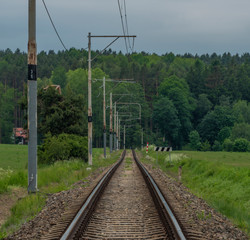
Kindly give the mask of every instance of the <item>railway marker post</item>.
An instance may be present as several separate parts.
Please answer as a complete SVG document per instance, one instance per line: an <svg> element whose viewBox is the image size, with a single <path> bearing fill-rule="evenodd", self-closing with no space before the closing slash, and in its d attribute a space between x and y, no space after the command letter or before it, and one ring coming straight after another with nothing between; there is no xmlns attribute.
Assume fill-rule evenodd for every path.
<svg viewBox="0 0 250 240"><path fill-rule="evenodd" d="M37 133L37 70L36 72L37 66L37 59L36 36L36 0L29 0L28 33L28 92L28 140L29 138L28 147L28 192L33 193L37 192Z"/></svg>

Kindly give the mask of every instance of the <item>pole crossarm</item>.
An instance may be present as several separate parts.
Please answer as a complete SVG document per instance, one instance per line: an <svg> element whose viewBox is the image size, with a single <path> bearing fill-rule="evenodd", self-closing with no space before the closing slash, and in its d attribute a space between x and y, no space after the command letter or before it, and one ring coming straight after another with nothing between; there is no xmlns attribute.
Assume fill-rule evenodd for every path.
<svg viewBox="0 0 250 240"><path fill-rule="evenodd" d="M103 38L116 38L127 37L125 38L130 37L134 38L138 36L135 35L91 35L92 38L100 38L98 37Z"/></svg>
<svg viewBox="0 0 250 240"><path fill-rule="evenodd" d="M125 83L135 83L137 82L133 81L135 79L120 79L122 80L118 79L107 79L104 81L110 82ZM92 79L92 81L103 81L103 79ZM114 94L112 95L117 95L115 94Z"/></svg>
<svg viewBox="0 0 250 240"><path fill-rule="evenodd" d="M122 37L126 38L130 38L130 37L134 38L137 36L135 35L92 35L88 37L93 38L115 38L112 42L105 47L101 52L92 59L89 61L93 61L94 60L99 56L110 46L116 41L120 38Z"/></svg>
<svg viewBox="0 0 250 240"><path fill-rule="evenodd" d="M116 102L116 104L130 105L138 105L139 107L139 118L136 119L141 119L141 104L137 103L132 103L120 102Z"/></svg>

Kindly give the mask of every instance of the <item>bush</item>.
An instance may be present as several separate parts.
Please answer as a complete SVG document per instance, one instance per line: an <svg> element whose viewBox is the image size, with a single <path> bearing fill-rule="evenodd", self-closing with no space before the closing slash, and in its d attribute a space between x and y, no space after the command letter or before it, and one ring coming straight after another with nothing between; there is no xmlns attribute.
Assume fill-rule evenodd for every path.
<svg viewBox="0 0 250 240"><path fill-rule="evenodd" d="M209 142L208 141L207 139L206 141L201 144L201 151L210 151L211 150L211 146Z"/></svg>
<svg viewBox="0 0 250 240"><path fill-rule="evenodd" d="M189 136L190 146L192 149L193 150L200 150L201 144L200 137L199 133L195 130L191 132L190 132Z"/></svg>
<svg viewBox="0 0 250 240"><path fill-rule="evenodd" d="M51 134L47 134L43 144L38 148L38 159L39 163L46 164L51 164L57 161L64 160L68 160L71 158L79 158L85 160L83 161L87 161L88 147L87 142L87 138L76 135L70 134L61 134L57 136L51 136Z"/></svg>
<svg viewBox="0 0 250 240"><path fill-rule="evenodd" d="M233 150L237 152L247 152L249 147L249 141L247 139L241 138L239 138L235 140L234 143Z"/></svg>
<svg viewBox="0 0 250 240"><path fill-rule="evenodd" d="M234 145L232 141L228 138L224 140L223 146L223 150L228 152L232 152L233 151L233 147Z"/></svg>
<svg viewBox="0 0 250 240"><path fill-rule="evenodd" d="M219 141L215 140L215 141L212 148L213 151L221 151L222 150L222 146Z"/></svg>

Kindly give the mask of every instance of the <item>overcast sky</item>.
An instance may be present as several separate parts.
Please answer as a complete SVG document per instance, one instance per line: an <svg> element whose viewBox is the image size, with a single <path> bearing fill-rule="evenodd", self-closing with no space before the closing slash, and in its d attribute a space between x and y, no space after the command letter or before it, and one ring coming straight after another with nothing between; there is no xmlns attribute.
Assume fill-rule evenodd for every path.
<svg viewBox="0 0 250 240"><path fill-rule="evenodd" d="M135 51L139 52L142 51L153 53L163 54L167 52L172 52L176 54L192 53L193 54L203 54L215 52L219 54L226 52L243 54L250 51L250 0L126 0L127 14L129 34L137 35L135 43ZM86 48L88 31L94 35L122 34L122 27L117 0L46 0L47 5L58 31L67 48ZM0 50L8 48L14 50L19 47L22 51L27 51L28 27L28 0L0 0ZM41 0L37 0L37 41L38 51L54 49L55 51L63 49L53 29ZM108 43L107 39L92 39L92 48L102 50ZM123 39L119 39L116 43L112 45L112 49L117 51L121 50L125 53L125 44Z"/></svg>

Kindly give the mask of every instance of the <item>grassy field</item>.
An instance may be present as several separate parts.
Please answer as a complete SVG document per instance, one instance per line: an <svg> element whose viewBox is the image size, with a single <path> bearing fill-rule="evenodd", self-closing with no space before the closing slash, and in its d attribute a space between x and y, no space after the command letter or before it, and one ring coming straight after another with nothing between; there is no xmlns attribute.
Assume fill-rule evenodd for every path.
<svg viewBox="0 0 250 240"><path fill-rule="evenodd" d="M169 157L169 153L160 153L154 152L152 146L147 157L145 151L142 152L143 161L147 162L159 167L173 177L177 178L178 172L178 167L182 165L182 182L196 195L203 198L212 206L224 215L231 219L236 225L245 231L250 235L250 153L206 152L195 152L189 151L171 152L171 163Z"/></svg>
<svg viewBox="0 0 250 240"><path fill-rule="evenodd" d="M0 168L5 169L17 170L22 169L27 169L28 161L28 146L26 145L14 145L0 144Z"/></svg>
<svg viewBox="0 0 250 240"><path fill-rule="evenodd" d="M45 205L47 193L53 193L65 190L70 189L72 184L86 177L99 167L109 166L117 160L121 153L121 151L117 151L111 155L107 155L107 159L103 158L103 149L93 149L93 163L91 170L87 170L88 164L80 160L65 161L57 162L55 164L47 166L38 166L38 188L40 192L36 194L32 194L18 201L11 210L11 215L7 221L0 227L0 239L6 236L6 234L14 231L24 222L34 217L43 207ZM11 192L18 188L27 191L27 168L28 150L27 146L15 145L0 145L0 194L11 194Z"/></svg>

